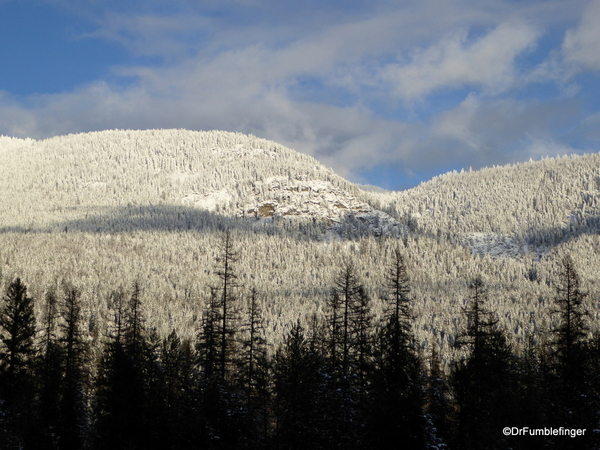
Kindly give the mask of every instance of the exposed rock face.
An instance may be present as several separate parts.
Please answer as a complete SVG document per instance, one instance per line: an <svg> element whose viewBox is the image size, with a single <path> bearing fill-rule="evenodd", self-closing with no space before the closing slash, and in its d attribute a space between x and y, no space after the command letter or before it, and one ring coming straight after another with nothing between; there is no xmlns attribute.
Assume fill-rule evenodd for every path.
<svg viewBox="0 0 600 450"><path fill-rule="evenodd" d="M273 218L308 219L325 222L332 231L340 231L343 226L352 226L352 222L363 229L370 228L372 233L376 235L398 235L405 232L405 227L400 225L398 221L382 211L376 210L368 204L359 200L352 193L334 186L328 181L304 179L291 179L287 177L271 177L262 182L255 183L253 201L244 205L239 211L238 216L243 217L254 217L259 220L273 220Z"/></svg>

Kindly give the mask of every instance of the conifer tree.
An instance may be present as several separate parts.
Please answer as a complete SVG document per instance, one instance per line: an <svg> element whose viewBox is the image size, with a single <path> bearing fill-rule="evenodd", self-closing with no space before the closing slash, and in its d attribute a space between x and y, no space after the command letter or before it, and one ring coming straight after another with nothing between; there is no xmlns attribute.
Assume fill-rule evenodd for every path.
<svg viewBox="0 0 600 450"><path fill-rule="evenodd" d="M195 359L192 343L187 339L182 341L179 354L180 368L180 372L179 380L180 388L178 398L178 410L181 418L178 423L178 428L179 432L175 436L179 438L180 445L173 445L173 449L195 449L200 439L200 431L203 427L202 420L202 407L198 393L198 382L199 376L196 370Z"/></svg>
<svg viewBox="0 0 600 450"><path fill-rule="evenodd" d="M562 261L562 270L559 274L559 280L556 286L555 309L551 312L559 316L559 325L553 329L554 337L554 350L550 365L551 371L548 378L548 383L550 390L550 404L548 410L548 418L551 423L557 426L582 427L582 428L595 426L599 414L595 406L596 402L590 382L598 368L590 366L591 351L590 344L586 338L588 329L585 319L589 314L584 303L586 295L580 288L580 279L571 256L565 256ZM579 445L591 445L592 435L580 440Z"/></svg>
<svg viewBox="0 0 600 450"><path fill-rule="evenodd" d="M328 382L322 395L326 403L330 404L329 414L324 431L329 437L329 442L344 448L352 448L357 442L362 440L363 427L356 424L363 422L365 391L368 384L366 376L370 355L371 328L370 323L370 307L369 298L364 287L359 281L353 264L349 262L342 267L335 279L328 306L327 322L329 326L329 360L327 378Z"/></svg>
<svg viewBox="0 0 600 450"><path fill-rule="evenodd" d="M373 345L373 323L372 325L373 316L371 310L371 300L364 287L361 285L358 290L358 298L354 308L355 310L355 322L353 325L353 332L355 336L356 344L355 344L357 371L357 379L359 386L359 392L366 395L366 389L372 369Z"/></svg>
<svg viewBox="0 0 600 450"><path fill-rule="evenodd" d="M551 400L544 382L544 376L547 370L540 354L540 349L534 339L534 335L529 335L525 348L516 361L517 389L515 393L515 406L513 410L513 424L524 424L532 428L543 428L548 426L549 420L547 413L549 404ZM533 449L547 448L549 443L546 438L541 438L534 442L529 439L516 438L515 443L528 446Z"/></svg>
<svg viewBox="0 0 600 450"><path fill-rule="evenodd" d="M466 331L457 338L457 345L468 347L468 355L466 359L456 364L451 374L451 384L458 411L455 445L465 449L490 448L506 448L509 444L507 438L500 435L499 424L508 422L514 418L514 406L518 400L514 360L511 348L507 341L504 333L497 326L498 321L484 306L487 296L487 290L483 281L479 276L469 283L470 296L468 308L465 312L467 319Z"/></svg>
<svg viewBox="0 0 600 450"><path fill-rule="evenodd" d="M378 448L392 448L393 443L400 443L407 448L424 448L426 440L426 424L424 418L424 384L420 359L414 349L414 341L411 330L410 289L403 258L400 252L396 251L388 269L388 291L384 298L387 304L382 326L378 333L376 351L376 368L373 375L373 399L369 423L371 445Z"/></svg>
<svg viewBox="0 0 600 450"><path fill-rule="evenodd" d="M209 379L216 375L219 353L219 338L221 335L219 330L222 323L221 316L221 312L217 295L217 290L211 287L211 291L207 306L202 314L201 328L199 333L196 347L201 374L207 379Z"/></svg>
<svg viewBox="0 0 600 450"><path fill-rule="evenodd" d="M148 367L149 349L139 285L135 283L127 303L123 292L116 292L113 297L115 319L113 330L105 346L99 369L96 384L96 434L99 439L97 444L99 448L112 448L116 445L123 446L148 446L149 436L145 428L148 420L147 398L148 390Z"/></svg>
<svg viewBox="0 0 600 450"><path fill-rule="evenodd" d="M236 329L237 309L237 301L235 290L237 287L237 275L234 269L235 264L238 260L238 254L234 248L233 238L230 231L226 231L221 237L219 243L219 254L217 258L217 267L215 273L219 278L220 282L218 288L218 302L220 316L219 343L218 365L221 377L226 378L232 362L232 356Z"/></svg>
<svg viewBox="0 0 600 450"><path fill-rule="evenodd" d="M326 423L322 403L326 404L327 408L332 408L323 395L321 375L319 371L322 361L318 356L311 352L306 340L304 328L297 321L286 336L284 343L276 353L274 367L274 384L276 425L274 443L274 449L286 449L293 450L334 448L339 442L332 443L327 429L330 424Z"/></svg>
<svg viewBox="0 0 600 450"><path fill-rule="evenodd" d="M65 297L61 315L63 320L60 342L62 348L63 374L60 403L60 417L59 428L60 440L59 445L61 449L74 450L82 447L87 421L86 401L84 397L85 379L87 361L86 354L87 349L83 337L81 327L81 316L80 293L76 288L70 285L65 285Z"/></svg>
<svg viewBox="0 0 600 450"><path fill-rule="evenodd" d="M386 321L392 319L398 322L399 327L403 329L407 332L410 332L410 322L412 318L412 314L410 306L410 288L409 279L404 258L399 248L393 250L392 260L388 268L386 279L387 283L387 290L385 298L386 306L385 317Z"/></svg>
<svg viewBox="0 0 600 450"><path fill-rule="evenodd" d="M414 319L411 307L410 286L404 258L399 249L395 249L387 273L387 289L383 297L384 305L383 325L379 337L382 362L391 369L400 373L405 368L411 367L414 360L414 339L412 331L412 323Z"/></svg>
<svg viewBox="0 0 600 450"><path fill-rule="evenodd" d="M247 413L251 423L251 440L256 448L264 446L267 439L269 417L268 416L269 394L269 363L267 357L267 344L261 308L259 304L259 296L256 288L252 288L248 300L248 307L246 313L246 318L240 330L244 333L239 361L239 384L245 393Z"/></svg>
<svg viewBox="0 0 600 450"><path fill-rule="evenodd" d="M0 349L0 401L4 400L3 405L7 414L6 423L12 430L9 435L14 435L15 441L21 445L33 437L31 431L33 426L35 412L32 408L33 402L34 386L33 371L35 351L34 341L36 324L35 320L33 299L27 295L27 288L17 277L9 285L3 297L0 307L0 341L2 345Z"/></svg>
<svg viewBox="0 0 600 450"><path fill-rule="evenodd" d="M333 367L340 370L341 375L345 376L349 374L355 362L356 337L355 333L357 312L360 301L360 294L365 292L358 280L353 263L347 263L339 273L335 281L335 285L330 296L329 305L328 321L330 329L330 355Z"/></svg>
<svg viewBox="0 0 600 450"><path fill-rule="evenodd" d="M264 400L268 386L268 370L267 351L264 325L263 321L262 310L259 304L259 295L256 288L252 288L249 297L245 321L240 330L245 333L242 345L239 363L240 375L240 383L246 393L247 399L252 403L261 397Z"/></svg>
<svg viewBox="0 0 600 450"><path fill-rule="evenodd" d="M558 315L560 320L559 324L554 330L555 337L556 355L563 382L567 384L574 382L576 377L581 374L582 345L588 329L583 319L589 315L583 302L586 295L580 288L579 275L575 270L573 261L569 255L562 259L562 270L559 276L559 282L556 287L556 295L555 300L556 308L552 312Z"/></svg>
<svg viewBox="0 0 600 450"><path fill-rule="evenodd" d="M340 344L342 332L342 311L341 313L342 302L338 292L334 289L332 289L328 304L328 314L326 319L328 328L327 345L326 345L331 368L338 368L340 359Z"/></svg>
<svg viewBox="0 0 600 450"><path fill-rule="evenodd" d="M449 440L451 428L450 422L451 414L451 407L449 397L449 386L444 372L441 366L441 362L439 353L434 345L431 352L431 356L429 360L429 370L425 395L426 404L425 409L427 413L431 428L430 433L430 447L444 448Z"/></svg>
<svg viewBox="0 0 600 450"><path fill-rule="evenodd" d="M188 449L195 448L199 437L199 428L201 428L199 405L195 383L198 374L194 371L194 357L191 344L188 340L181 341L174 329L162 342L161 351L162 382L164 414L162 418L165 422L159 426L164 430L160 440L162 449Z"/></svg>
<svg viewBox="0 0 600 450"><path fill-rule="evenodd" d="M147 334L143 357L141 361L142 366L143 400L142 404L143 418L142 425L145 429L145 433L141 441L146 448L165 448L169 445L167 439L168 432L167 415L167 411L164 392L165 392L165 367L161 359L163 344L163 340L158 334L155 329L148 329Z"/></svg>
<svg viewBox="0 0 600 450"><path fill-rule="evenodd" d="M128 421L130 438L132 442L139 445L149 437L146 429L149 411L147 407L149 388L149 382L147 369L150 362L148 359L151 355L141 299L141 290L137 281L133 287L126 310L124 327L125 373L125 393L129 414Z"/></svg>
<svg viewBox="0 0 600 450"><path fill-rule="evenodd" d="M218 253L215 272L218 278L218 284L211 287L211 295L203 316L202 328L197 346L201 371L203 375L200 384L202 402L204 406L203 415L205 423L204 437L206 446L210 448L242 448L248 442L248 429L243 402L243 396L239 394L238 387L235 383L235 364L237 355L238 309L238 297L236 291L238 287L235 264L238 260L238 254L234 247L233 237L229 230L221 235L218 245Z"/></svg>
<svg viewBox="0 0 600 450"><path fill-rule="evenodd" d="M98 373L95 382L94 414L95 422L94 432L95 438L95 447L99 449L112 449L129 441L128 429L130 408L129 407L127 387L127 358L124 341L125 313L125 291L112 291L109 301L112 307L113 315L113 322L99 362Z"/></svg>
<svg viewBox="0 0 600 450"><path fill-rule="evenodd" d="M485 309L484 305L487 298L487 290L481 277L475 277L469 284L469 288L471 293L469 301L469 308L464 311L467 319L467 329L458 339L458 346L468 346L473 356L480 360L479 356L483 352L487 351L495 332L498 321L490 312Z"/></svg>
<svg viewBox="0 0 600 450"><path fill-rule="evenodd" d="M37 362L37 392L38 402L37 406L40 416L41 432L43 436L44 445L49 448L57 448L57 425L59 417L59 404L63 370L63 359L62 348L58 340L57 332L58 310L58 302L55 290L51 288L46 293L42 321L39 355Z"/></svg>
<svg viewBox="0 0 600 450"><path fill-rule="evenodd" d="M8 287L3 298L3 303L0 308L0 340L3 346L0 352L0 360L4 384L4 393L7 397L10 405L15 386L28 376L31 359L35 351L34 343L35 329L35 320L33 299L27 296L27 288L17 277Z"/></svg>
<svg viewBox="0 0 600 450"><path fill-rule="evenodd" d="M145 337L145 321L143 316L142 305L140 296L141 290L138 282L134 282L132 291L124 319L124 333L123 337L125 346L130 358L137 359L141 359L144 352Z"/></svg>
<svg viewBox="0 0 600 450"><path fill-rule="evenodd" d="M52 288L46 292L43 314L43 318L40 341L40 361L42 366L40 370L42 377L51 370L50 366L55 358L50 357L55 350L57 338L56 331L57 326L58 310L57 299L55 290ZM49 384L44 381L44 385Z"/></svg>

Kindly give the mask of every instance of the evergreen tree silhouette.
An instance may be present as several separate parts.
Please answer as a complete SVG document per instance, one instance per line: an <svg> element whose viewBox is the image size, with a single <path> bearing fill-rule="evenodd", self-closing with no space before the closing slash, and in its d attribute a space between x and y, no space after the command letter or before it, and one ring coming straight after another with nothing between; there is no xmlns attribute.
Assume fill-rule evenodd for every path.
<svg viewBox="0 0 600 450"><path fill-rule="evenodd" d="M570 256L565 256L562 261L562 270L559 275L559 280L556 286L556 293L555 302L556 308L551 313L558 315L560 320L559 325L553 330L555 337L555 351L558 367L564 385L577 384L577 378L581 375L581 360L585 338L588 330L584 320L589 314L583 302L587 294L581 290L579 276L575 270L574 263Z"/></svg>
<svg viewBox="0 0 600 450"><path fill-rule="evenodd" d="M587 335L589 329L585 320L589 313L584 303L587 294L581 290L580 279L571 256L565 256L561 262L562 268L556 285L555 308L551 312L559 317L559 323L553 330L553 352L550 359L550 371L548 378L550 404L548 410L549 422L556 426L579 428L593 427L597 423L598 411L595 407L594 395L590 383L598 367L590 367L591 350ZM593 434L578 440L577 444L582 448L592 444ZM576 448L576 443L563 444L565 448Z"/></svg>
<svg viewBox="0 0 600 450"><path fill-rule="evenodd" d="M259 304L259 295L256 288L252 288L249 295L246 316L240 330L244 335L240 351L238 383L245 394L245 399L251 435L250 439L253 448L263 448L268 438L269 421L268 408L270 401L269 389L270 385L270 370L267 354L267 345L263 320L262 310Z"/></svg>
<svg viewBox="0 0 600 450"><path fill-rule="evenodd" d="M216 260L217 264L215 272L219 279L218 294L216 298L219 308L220 320L218 358L218 369L222 378L226 378L231 368L232 360L232 355L234 352L235 336L237 325L236 321L237 317L237 298L235 292L237 285L237 275L234 269L235 264L238 260L238 254L234 248L233 238L230 231L226 231L221 237L218 245L219 253Z"/></svg>
<svg viewBox="0 0 600 450"><path fill-rule="evenodd" d="M324 404L331 409L332 405L328 404L323 394L323 381L321 372L323 359L311 351L305 336L305 330L297 321L286 336L283 344L276 353L274 367L274 385L276 422L274 442L274 448L278 450L290 450L335 448L331 442L331 437L328 433L328 424L325 420Z"/></svg>
<svg viewBox="0 0 600 450"><path fill-rule="evenodd" d="M376 347L376 366L373 376L373 402L371 406L369 425L371 445L378 448L392 448L400 443L406 448L415 449L424 448L426 440L426 424L424 416L424 381L420 359L415 350L411 324L412 318L409 280L407 275L403 257L399 250L395 250L387 271L388 277L387 292L384 298L386 307L382 325L378 333Z"/></svg>
<svg viewBox="0 0 600 450"><path fill-rule="evenodd" d="M238 254L234 247L233 237L230 231L225 231L221 236L218 243L215 274L218 278L218 284L211 287L209 302L204 312L202 327L197 345L201 374L200 393L203 409L204 428L203 437L206 447L216 449L243 448L248 445L249 427L244 405L244 394L236 382L235 365L238 355L239 298L236 291L238 287L235 265L238 260Z"/></svg>
<svg viewBox="0 0 600 450"><path fill-rule="evenodd" d="M199 436L200 418L199 403L196 386L197 374L194 369L195 365L193 350L189 340L181 341L174 329L162 342L160 359L162 371L161 389L163 398L163 413L160 418L165 422L159 425L163 431L157 443L157 448L172 449L191 449L196 447Z"/></svg>
<svg viewBox="0 0 600 450"><path fill-rule="evenodd" d="M63 376L61 390L58 431L60 437L59 448L67 450L75 450L81 448L84 441L87 427L87 411L85 395L87 356L87 347L83 339L81 327L81 315L80 292L74 286L66 284L64 288L65 294L61 315L63 320L59 342L62 348L62 358Z"/></svg>
<svg viewBox="0 0 600 450"><path fill-rule="evenodd" d="M429 361L429 370L425 392L425 407L431 427L429 439L430 439L429 446L432 447L444 448L450 440L451 436L451 407L448 381L442 367L439 353L434 344Z"/></svg>
<svg viewBox="0 0 600 450"><path fill-rule="evenodd" d="M516 439L504 437L501 433L502 424L512 423L517 396L517 388L514 356L504 334L497 326L498 320L484 307L487 297L487 290L482 279L478 276L469 283L470 296L468 309L464 312L467 317L467 330L457 338L457 345L468 348L468 356L454 366L451 375L451 383L457 408L457 425L455 445L465 449L492 448L505 448Z"/></svg>
<svg viewBox="0 0 600 450"><path fill-rule="evenodd" d="M134 446L144 446L151 449L151 433L147 433L147 427L149 411L147 407L149 386L148 371L149 346L140 294L141 290L139 285L135 283L128 301L125 298L125 293L118 291L113 294L114 312L115 316L113 330L105 346L98 370L96 385L96 434L99 448L110 448Z"/></svg>
<svg viewBox="0 0 600 450"><path fill-rule="evenodd" d="M12 434L18 442L25 442L30 435L29 430L33 425L35 411L31 407L33 403L34 385L33 372L35 351L34 340L36 328L33 299L27 295L27 289L20 278L16 278L8 285L0 306L0 341L2 345L0 349L0 397L3 401L6 413L6 422L12 430Z"/></svg>
<svg viewBox="0 0 600 450"><path fill-rule="evenodd" d="M35 320L33 299L27 296L27 288L17 277L8 287L3 298L3 303L0 309L0 340L3 345L0 355L0 360L4 385L3 394L7 397L9 408L13 406L14 401L17 401L15 389L18 390L18 385L30 375L30 363L35 350L34 344L35 328Z"/></svg>
<svg viewBox="0 0 600 450"><path fill-rule="evenodd" d="M57 334L59 313L58 308L58 301L55 289L51 288L46 293L43 313L38 357L36 366L37 378L37 407L40 417L40 441L44 447L51 449L58 448L57 431L59 416L59 405L63 375L63 358L62 347L59 342Z"/></svg>

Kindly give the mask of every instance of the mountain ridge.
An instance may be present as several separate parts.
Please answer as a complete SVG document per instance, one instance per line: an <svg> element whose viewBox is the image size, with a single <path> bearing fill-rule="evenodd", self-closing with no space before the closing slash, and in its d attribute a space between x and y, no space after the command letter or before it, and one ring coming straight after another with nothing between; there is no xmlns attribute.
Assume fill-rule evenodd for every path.
<svg viewBox="0 0 600 450"><path fill-rule="evenodd" d="M386 230L399 225L385 213L376 211L365 201L368 196L357 186L340 177L310 156L301 154L273 142L237 133L172 130L120 131L107 131L63 136L30 143L19 157L7 162L10 153L5 154L2 164L6 171L15 172L20 163L39 171L57 170L54 189L47 184L46 176L40 176L40 184L16 187L14 181L2 187L9 192L16 189L32 194L50 191L50 198L44 199L46 203L56 197L60 200L50 208L57 210L69 203L80 208L99 204L117 206L133 203L138 204L169 203L205 209L232 216L254 215L258 219L292 216L309 220L316 218L338 224L344 221L344 216L355 213L370 220L388 222ZM292 205L282 205L282 193L287 195ZM330 200L336 206L329 207ZM30 202L42 204L40 200Z"/></svg>
<svg viewBox="0 0 600 450"><path fill-rule="evenodd" d="M539 161L438 177L407 191L369 192L339 176L313 158L266 140L236 133L175 130L111 131L51 138L44 141L0 139L0 279L5 285L13 276L21 276L37 299L64 278L77 285L85 302L84 314L93 340L105 333L112 314L107 301L113 289L127 289L135 282L142 284L147 313L156 329L165 336L175 327L184 336L195 335L210 285L214 282L215 244L224 229L232 229L239 254L240 295L254 285L262 292L267 327L275 345L290 323L321 315L338 269L351 260L365 285L377 316L381 311L381 298L386 282L385 263L397 248L406 255L414 300L415 332L423 352L434 343L452 356L453 337L459 332L469 279L482 275L490 291L489 308L498 312L500 324L515 331L516 344L524 344L533 329L548 329L554 321L546 306L554 294L553 284L563 256L571 253L581 275L584 289L600 293L596 269L600 266L600 245L598 221L600 158L597 154Z"/></svg>

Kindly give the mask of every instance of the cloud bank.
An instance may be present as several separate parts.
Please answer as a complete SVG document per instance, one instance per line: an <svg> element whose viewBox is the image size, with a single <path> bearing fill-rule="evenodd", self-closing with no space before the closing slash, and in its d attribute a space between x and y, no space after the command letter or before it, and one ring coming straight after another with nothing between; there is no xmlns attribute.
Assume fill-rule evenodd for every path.
<svg viewBox="0 0 600 450"><path fill-rule="evenodd" d="M0 134L34 138L112 128L157 128L220 129L250 133L280 142L314 156L352 180L373 182L362 175L383 166L407 172L498 164L551 154L592 150L599 137L593 131L600 108L583 100L587 87L577 77L590 76L596 81L600 67L600 1L542 2L428 0L420 2L351 2L289 4L259 0L193 2L184 0L172 2L151 1L126 7L114 2L85 1L76 3L64 0L52 3L93 27L80 38L110 41L127 50L132 61L110 67L110 77L75 86L66 92L18 96L0 90ZM572 139L580 130L588 140Z"/></svg>

